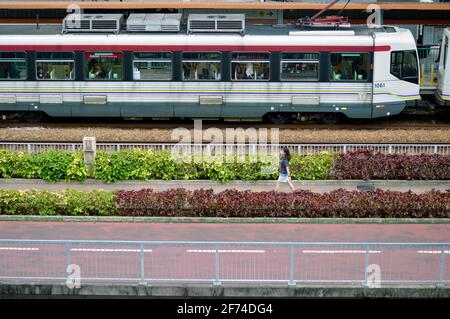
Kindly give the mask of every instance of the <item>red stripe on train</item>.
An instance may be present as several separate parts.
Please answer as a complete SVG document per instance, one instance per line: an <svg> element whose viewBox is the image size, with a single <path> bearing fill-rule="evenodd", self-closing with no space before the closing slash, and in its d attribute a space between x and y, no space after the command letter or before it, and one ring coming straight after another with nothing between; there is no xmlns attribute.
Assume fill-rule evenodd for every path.
<svg viewBox="0 0 450 319"><path fill-rule="evenodd" d="M389 45L379 46L292 46L238 46L198 45L114 45L0 45L0 50L17 51L23 51L27 50L38 51L261 51L298 51L315 52L317 51L328 52L383 52L392 50Z"/></svg>

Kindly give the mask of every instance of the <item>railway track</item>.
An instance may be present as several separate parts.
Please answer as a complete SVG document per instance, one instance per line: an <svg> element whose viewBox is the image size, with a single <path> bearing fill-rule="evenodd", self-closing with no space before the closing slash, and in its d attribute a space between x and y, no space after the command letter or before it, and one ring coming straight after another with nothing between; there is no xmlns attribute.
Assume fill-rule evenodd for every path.
<svg viewBox="0 0 450 319"><path fill-rule="evenodd" d="M237 121L229 122L206 120L202 121L202 128L205 129L213 127L221 129L242 127L243 128L266 128L295 129L334 129L338 130L343 129L355 129L353 130L369 129L450 129L450 116L410 115L400 115L395 117L369 120L362 122L354 122L332 125L313 123L294 123L279 125L247 121ZM144 120L138 121L131 121L116 119L97 119L93 122L86 119L81 119L75 120L72 118L67 120L61 119L53 119L45 123L28 123L9 121L0 122L0 128L10 128L14 129L27 128L67 129L74 128L101 128L124 129L140 129L144 130L153 129L157 129L168 130L182 127L189 129L194 129L194 120L148 121Z"/></svg>

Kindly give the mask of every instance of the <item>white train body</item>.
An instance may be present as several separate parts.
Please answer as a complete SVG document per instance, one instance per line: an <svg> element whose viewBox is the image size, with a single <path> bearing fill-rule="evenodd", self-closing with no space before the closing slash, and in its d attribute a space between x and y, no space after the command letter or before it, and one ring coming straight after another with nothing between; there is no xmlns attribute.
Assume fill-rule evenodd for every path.
<svg viewBox="0 0 450 319"><path fill-rule="evenodd" d="M312 31L297 31L290 27L280 28L264 26L249 27L246 34L188 34L184 31L174 34L61 34L56 31L57 26L43 25L40 30L13 31L10 27L0 26L0 58L0 64L25 58L26 68L22 64L21 79L11 77L11 62L0 76L0 112L43 112L51 116L130 117L249 118L261 118L268 115L297 116L303 114L330 114L341 113L351 118L374 118L395 115L403 110L407 101L420 100L419 67L415 42L409 30L392 27L365 29L347 32L331 31L316 33ZM151 70L137 70L134 63L138 52L145 54L151 52L169 56L162 64L170 68L171 78L143 80L138 73ZM51 57L58 55L49 53L69 52L73 59L58 64L72 68L66 74L67 80L41 74L40 65L59 65L40 58L42 51ZM93 78L88 63L105 58L101 54L112 54L115 61L122 60L115 69L111 67L106 78ZM216 52L220 57L211 62L206 59L190 60L184 56L213 56ZM450 81L440 83L442 95L448 98L450 91ZM201 62L206 79L201 79L196 69L190 67ZM309 57L308 60L285 58L294 56ZM309 78L302 78L303 67ZM295 79L283 80L283 76L291 76ZM159 60L153 60L147 65L152 65ZM347 75L348 79L343 78L343 69ZM252 68L261 68L261 74ZM192 79L184 78L189 73ZM212 68L216 74L212 79Z"/></svg>
<svg viewBox="0 0 450 319"><path fill-rule="evenodd" d="M445 29L443 35L442 45L440 49L438 79L438 88L436 94L437 101L442 105L450 105L450 52L449 48L450 44L450 29Z"/></svg>

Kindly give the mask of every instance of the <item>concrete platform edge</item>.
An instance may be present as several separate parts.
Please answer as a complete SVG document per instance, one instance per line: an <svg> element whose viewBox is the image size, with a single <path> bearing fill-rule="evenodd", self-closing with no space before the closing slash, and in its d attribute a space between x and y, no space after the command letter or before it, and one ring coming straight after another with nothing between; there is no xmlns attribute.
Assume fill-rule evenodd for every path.
<svg viewBox="0 0 450 319"><path fill-rule="evenodd" d="M187 184L212 187L216 185L237 185L241 186L264 185L274 186L275 180L263 180L253 181L239 180L223 182L208 180L132 180L120 181L113 183L107 183L100 180L88 179L83 182L69 181L59 181L55 182L38 179L8 178L0 178L0 184L9 185L19 184L58 185L74 186L91 185L96 185L100 186L105 185L117 185L120 189L120 185L149 187L153 184L159 185L172 184L176 187L182 187L182 184ZM300 185L311 185L354 186L362 184L372 184L376 186L397 186L401 185L422 186L436 185L437 186L448 186L450 189L450 180L293 180L294 183Z"/></svg>
<svg viewBox="0 0 450 319"><path fill-rule="evenodd" d="M137 217L115 216L53 216L23 215L0 215L0 221L47 222L108 222L131 223L224 223L245 223L276 224L450 224L450 218L424 218L420 219L408 218L272 218L268 217L256 218L238 218L202 217Z"/></svg>

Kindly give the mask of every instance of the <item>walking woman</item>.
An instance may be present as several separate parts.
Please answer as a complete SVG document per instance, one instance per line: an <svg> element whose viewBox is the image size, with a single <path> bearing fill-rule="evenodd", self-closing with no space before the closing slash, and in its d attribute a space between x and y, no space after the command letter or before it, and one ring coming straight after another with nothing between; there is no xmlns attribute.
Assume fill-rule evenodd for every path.
<svg viewBox="0 0 450 319"><path fill-rule="evenodd" d="M289 162L291 158L291 156L288 148L286 147L285 147L280 151L281 157L279 172L280 174L275 188L275 192L279 192L280 187L280 183L288 183L288 184L292 191L295 191L295 188L290 179L291 174L290 173L289 166Z"/></svg>

